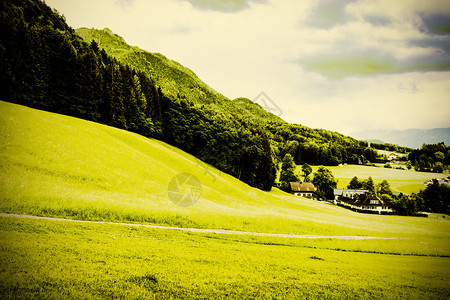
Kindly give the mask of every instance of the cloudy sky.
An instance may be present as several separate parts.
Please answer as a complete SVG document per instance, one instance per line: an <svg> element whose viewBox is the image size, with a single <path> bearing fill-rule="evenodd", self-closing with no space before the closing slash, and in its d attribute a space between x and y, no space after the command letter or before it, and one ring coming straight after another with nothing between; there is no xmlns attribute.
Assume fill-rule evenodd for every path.
<svg viewBox="0 0 450 300"><path fill-rule="evenodd" d="M312 127L329 129L347 134L369 129L396 129L450 127L450 1L444 0L341 0L228 0L46 0L46 3L65 15L68 23L75 28L81 27L108 28L121 36L130 44L152 52L159 52L191 69L204 81L219 92L231 99L243 96L252 100L263 90L281 110L283 120Z"/></svg>

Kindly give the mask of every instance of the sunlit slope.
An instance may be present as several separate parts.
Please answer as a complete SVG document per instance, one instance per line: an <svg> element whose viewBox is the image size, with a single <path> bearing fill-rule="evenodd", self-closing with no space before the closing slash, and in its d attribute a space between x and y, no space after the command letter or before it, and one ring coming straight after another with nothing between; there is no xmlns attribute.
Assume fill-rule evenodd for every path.
<svg viewBox="0 0 450 300"><path fill-rule="evenodd" d="M341 208L291 196L278 190L267 193L250 187L231 176L219 172L211 167L205 168L203 163L187 153L159 141L148 139L133 133L79 119L41 111L0 101L0 200L0 212L56 216L80 219L139 222L188 227L218 228L265 232L274 232L304 234L393 236L415 234L448 237L448 222L415 218L362 215ZM170 201L167 190L169 181L176 175L185 172L195 175L203 186L200 200L192 207L179 207Z"/></svg>

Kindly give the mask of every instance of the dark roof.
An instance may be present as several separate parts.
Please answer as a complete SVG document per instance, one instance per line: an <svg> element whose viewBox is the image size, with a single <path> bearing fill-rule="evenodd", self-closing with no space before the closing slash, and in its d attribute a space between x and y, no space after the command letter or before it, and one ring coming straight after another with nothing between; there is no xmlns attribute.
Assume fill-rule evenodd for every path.
<svg viewBox="0 0 450 300"><path fill-rule="evenodd" d="M347 198L343 199L343 201L356 206L387 206L387 204L382 200L372 193L365 193L367 194L358 195L353 199Z"/></svg>
<svg viewBox="0 0 450 300"><path fill-rule="evenodd" d="M316 187L310 182L290 182L291 191L296 192L314 192L316 191Z"/></svg>

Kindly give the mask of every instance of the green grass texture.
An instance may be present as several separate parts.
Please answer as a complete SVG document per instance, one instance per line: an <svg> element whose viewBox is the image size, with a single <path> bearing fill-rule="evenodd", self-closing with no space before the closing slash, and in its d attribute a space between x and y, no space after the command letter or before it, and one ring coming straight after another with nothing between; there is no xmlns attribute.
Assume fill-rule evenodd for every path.
<svg viewBox="0 0 450 300"><path fill-rule="evenodd" d="M331 299L352 298L367 299L430 298L445 299L449 297L450 263L450 221L447 216L436 215L426 218L359 214L339 207L293 196L276 189L271 192L264 192L254 189L234 178L202 163L194 157L167 144L108 126L4 102L0 102L0 212L59 217L73 219L152 224L186 227L227 229L260 232L300 234L373 236L392 238L361 240L311 239L187 232L122 225L27 219L0 216L0 299L56 298L83 299L139 298L170 299L276 299L322 298ZM177 206L169 199L168 186L172 178L181 173L188 173L197 177L202 189L199 201L188 207Z"/></svg>
<svg viewBox="0 0 450 300"><path fill-rule="evenodd" d="M4 299L112 299L319 299L446 299L450 296L449 279L450 258L366 252L362 249L344 250L356 246L355 241L343 241L338 245L332 241L288 240L204 234L126 226L12 218L0 217L0 248L1 252L0 269L0 296ZM369 245L359 241L357 247L363 248Z"/></svg>

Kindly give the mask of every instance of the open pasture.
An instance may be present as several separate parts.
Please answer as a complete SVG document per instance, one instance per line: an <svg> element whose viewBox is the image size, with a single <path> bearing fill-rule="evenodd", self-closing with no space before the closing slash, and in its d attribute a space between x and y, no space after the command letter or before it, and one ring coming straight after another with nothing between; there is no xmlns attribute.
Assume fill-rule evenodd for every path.
<svg viewBox="0 0 450 300"><path fill-rule="evenodd" d="M107 126L7 103L0 101L0 198L0 212L59 217L71 219L163 225L178 227L227 229L257 232L335 236L344 235L390 238L366 240L307 239L196 233L109 224L98 224L0 217L0 298L163 298L292 298L449 298L450 221L446 218L421 218L359 214L339 207L293 196L274 188L270 193L254 189L232 177L204 164L189 154L161 142ZM168 198L168 184L173 177L184 172L195 175L203 187L199 201L191 207L178 207ZM353 166L345 166L348 175Z"/></svg>
<svg viewBox="0 0 450 300"><path fill-rule="evenodd" d="M338 179L338 188L346 188L351 179L356 176L360 179L367 179L370 175L376 184L385 179L390 183L391 189L395 192L400 192L408 194L416 193L425 188L424 182L425 182L433 178L444 178L448 176L447 174L424 172L417 172L412 169L410 170L404 170L376 167L357 165L345 165L341 166L327 166L331 171L336 179ZM297 166L297 172L301 173L301 166ZM313 166L313 172L317 171L318 166Z"/></svg>

